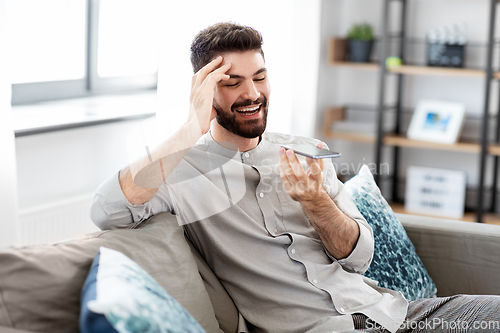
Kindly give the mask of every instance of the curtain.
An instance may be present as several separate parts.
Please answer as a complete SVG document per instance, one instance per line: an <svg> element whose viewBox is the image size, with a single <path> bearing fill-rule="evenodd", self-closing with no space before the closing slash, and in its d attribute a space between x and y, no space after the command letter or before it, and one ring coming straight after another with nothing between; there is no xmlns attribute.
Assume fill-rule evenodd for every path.
<svg viewBox="0 0 500 333"><path fill-rule="evenodd" d="M0 219L0 247L5 247L16 244L18 239L17 190L16 163L14 134L11 104L11 85L9 80L8 65L8 53L9 47L7 37L6 15L5 0L0 0L0 211L2 215Z"/></svg>

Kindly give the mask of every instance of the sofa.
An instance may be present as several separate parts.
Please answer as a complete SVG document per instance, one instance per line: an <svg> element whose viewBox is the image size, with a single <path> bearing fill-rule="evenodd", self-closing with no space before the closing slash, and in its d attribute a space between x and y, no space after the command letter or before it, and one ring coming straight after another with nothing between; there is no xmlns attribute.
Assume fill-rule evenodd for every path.
<svg viewBox="0 0 500 333"><path fill-rule="evenodd" d="M182 227L177 224L177 219L169 213L162 213L151 218L133 229L124 229L98 232L56 243L0 250L0 333L59 332L78 332L81 290L91 264L101 246L120 251L140 265L145 270L200 323L207 332L236 332L240 317L231 299L199 254L185 238ZM397 214L422 261L437 287L439 296L463 293L470 294L500 294L500 284L497 279L500 274L500 226L402 214Z"/></svg>

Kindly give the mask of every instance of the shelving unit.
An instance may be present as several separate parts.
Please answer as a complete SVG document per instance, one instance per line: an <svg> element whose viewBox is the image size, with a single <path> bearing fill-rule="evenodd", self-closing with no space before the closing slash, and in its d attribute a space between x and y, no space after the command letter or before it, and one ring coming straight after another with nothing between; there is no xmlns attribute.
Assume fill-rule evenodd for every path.
<svg viewBox="0 0 500 333"><path fill-rule="evenodd" d="M483 214L483 222L489 224L491 224L500 225L500 216L496 214L486 213L487 214ZM413 212L410 213L406 211L403 204L397 203L392 203L391 207L395 213L408 214L425 216L429 216L428 215L422 214L417 214ZM471 222L475 222L477 221L476 216L476 214L472 212L466 212L462 218L461 217L461 221Z"/></svg>
<svg viewBox="0 0 500 333"><path fill-rule="evenodd" d="M464 220L494 223L500 224L500 216L486 212L483 208L487 156L494 156L492 203L487 211L493 211L495 207L497 182L499 178L497 171L500 164L500 130L498 132L495 142L490 143L488 139L488 132L491 82L494 78L500 80L500 72L493 72L492 64L493 60L494 30L498 0L467 0L489 2L486 67L482 69L430 67L405 64L405 47L407 12L407 2L416 0L396 0L401 3L399 16L401 29L399 35L400 41L399 54L388 54L388 41L391 37L388 30L388 24L390 16L390 3L394 0L384 0L382 20L383 30L379 39L378 54L378 63L368 63L364 64L345 62L345 40L337 38L332 38L329 43L329 64L332 66L371 71L378 71L379 75L378 83L377 124L376 135L372 134L337 132L331 130L331 124L342 119L345 112L344 108L331 108L325 113L323 133L326 138L374 144L376 166L380 166L382 161L382 147L386 146L392 149L392 192L392 197L397 200L398 196L397 179L399 178L400 150L406 148L413 148L451 151L479 155L479 181L477 199L477 209L475 214L468 213L464 216ZM420 141L408 139L402 132L402 115L403 81L407 75L456 77L469 78L480 78L485 80L485 88L483 100L483 110L481 122L481 140L474 142L461 141L453 145ZM386 132L383 127L385 118L386 79L388 75L397 75L397 98L395 108L395 128L390 132ZM385 59L389 56L399 56L403 61L403 65L389 68L385 67ZM398 212L403 212L402 204L395 203ZM377 169L374 177L379 181ZM497 119L497 128L500 129Z"/></svg>
<svg viewBox="0 0 500 333"><path fill-rule="evenodd" d="M419 75L442 76L470 77L485 77L485 72L481 70L469 69L448 68L438 67L413 66L409 65L402 65L395 67L389 68L386 70L390 73L410 75Z"/></svg>
<svg viewBox="0 0 500 333"><path fill-rule="evenodd" d="M372 63L359 63L344 61L335 61L337 62L333 62L329 63L333 66L342 67L349 67L355 69L376 71L380 70L378 64Z"/></svg>

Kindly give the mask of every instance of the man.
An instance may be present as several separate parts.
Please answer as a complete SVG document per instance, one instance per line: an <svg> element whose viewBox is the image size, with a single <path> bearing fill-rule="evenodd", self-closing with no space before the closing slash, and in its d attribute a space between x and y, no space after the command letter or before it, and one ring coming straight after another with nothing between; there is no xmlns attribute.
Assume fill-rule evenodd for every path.
<svg viewBox="0 0 500 333"><path fill-rule="evenodd" d="M327 332L366 328L374 330L396 332L407 316L408 303L400 293L377 287L376 282L360 275L369 267L373 253L373 235L371 229L359 212L337 178L332 163L308 159L304 163L293 151L280 148L284 143L321 144L311 139L265 132L270 96L270 86L262 49L262 36L252 28L230 23L220 23L201 31L192 42L191 57L194 71L188 120L172 137L142 159L126 167L107 181L98 190L90 212L94 222L103 229L127 227L140 222L155 214L166 211L174 213L185 229L187 235L225 287L245 320L240 323L240 331L265 332ZM424 320L434 312L425 310L456 301L450 298L410 304L409 322ZM490 299L478 302L493 304Z"/></svg>

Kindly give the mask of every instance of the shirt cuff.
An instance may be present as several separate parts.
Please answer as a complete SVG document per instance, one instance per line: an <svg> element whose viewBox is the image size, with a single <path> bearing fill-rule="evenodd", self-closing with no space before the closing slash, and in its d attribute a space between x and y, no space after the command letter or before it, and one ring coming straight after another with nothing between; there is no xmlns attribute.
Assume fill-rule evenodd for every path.
<svg viewBox="0 0 500 333"><path fill-rule="evenodd" d="M116 173L105 181L96 191L91 207L90 216L94 223L102 230L122 228L131 228L135 222L139 221L145 208L144 205L140 205L134 206L129 203L122 190L119 181L119 175Z"/></svg>
<svg viewBox="0 0 500 333"><path fill-rule="evenodd" d="M345 258L338 260L339 264L349 269L351 269L361 274L365 272L368 268L371 262L374 249L374 245L373 238L371 231L365 226L361 222L355 221L358 223L360 232L358 240L356 246L349 256Z"/></svg>

